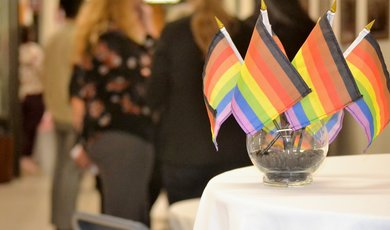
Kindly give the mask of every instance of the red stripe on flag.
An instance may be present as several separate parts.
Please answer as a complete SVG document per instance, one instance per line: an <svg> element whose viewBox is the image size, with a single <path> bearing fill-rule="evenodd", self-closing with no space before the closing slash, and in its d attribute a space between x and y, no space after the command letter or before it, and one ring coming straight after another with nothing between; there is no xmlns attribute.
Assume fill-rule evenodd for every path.
<svg viewBox="0 0 390 230"><path fill-rule="evenodd" d="M317 71L318 75L314 75L313 84L314 84L322 104L326 112L327 113L334 110L344 104L340 100L339 93L334 89L338 87L333 80L331 75L329 71L329 67L336 68L336 65L326 65L330 63L334 63L333 59L329 51L326 47L319 47L318 44L326 44L325 38L323 36L322 31L318 31L312 35L315 35L314 39L307 40L307 50L310 54L313 62L310 65L314 65ZM340 79L341 77L337 70L332 74L337 74ZM315 29L320 30L319 26Z"/></svg>
<svg viewBox="0 0 390 230"><path fill-rule="evenodd" d="M223 51L217 56L216 57L215 61L207 65L206 74L207 77L205 82L206 90L207 94L209 94L210 90L214 87L215 83L219 78L212 77L221 65L230 55L234 55L234 52L230 48L225 46Z"/></svg>
<svg viewBox="0 0 390 230"><path fill-rule="evenodd" d="M211 80L209 83L209 85L207 88L208 90L205 95L208 97L211 96L211 92L212 90L220 79L229 69L231 67L238 62L238 61L236 57L237 56L231 55L225 59L222 64L218 66L216 71L215 71L213 75L208 75L208 77L212 79Z"/></svg>
<svg viewBox="0 0 390 230"><path fill-rule="evenodd" d="M221 40L218 40L217 45L216 43L211 51L209 51L209 55L207 60L207 64L208 66L212 66L213 65L215 61L224 50L229 47L228 43L223 39L219 39Z"/></svg>
<svg viewBox="0 0 390 230"><path fill-rule="evenodd" d="M245 58L245 62L248 61L247 65L249 70L254 76L254 78L258 84L269 97L273 100L276 98L279 99L273 103L277 111L281 111L285 110L285 107L291 105L292 101L291 97L289 93L295 94L299 94L294 86L289 79L284 71L280 66L274 57L258 34L257 33L252 37L253 41L253 45L250 46L247 52L247 57ZM268 95L272 89L273 92L272 95ZM266 81L268 86L263 85Z"/></svg>
<svg viewBox="0 0 390 230"><path fill-rule="evenodd" d="M279 110L284 104L280 99L278 95L278 91L275 91L274 87L270 81L264 75L264 73L259 70L254 62L256 61L251 57L245 58L245 62L249 71L251 72L251 75L256 75L253 78L256 82L258 86L270 100L275 108L279 111ZM259 61L259 59L254 59L257 61Z"/></svg>

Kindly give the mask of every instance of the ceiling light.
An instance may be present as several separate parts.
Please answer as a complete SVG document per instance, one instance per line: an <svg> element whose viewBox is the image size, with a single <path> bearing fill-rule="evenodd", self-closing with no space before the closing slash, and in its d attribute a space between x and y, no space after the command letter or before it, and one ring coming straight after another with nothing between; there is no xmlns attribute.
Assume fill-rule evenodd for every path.
<svg viewBox="0 0 390 230"><path fill-rule="evenodd" d="M144 0L145 3L152 4L174 4L180 2L180 0Z"/></svg>

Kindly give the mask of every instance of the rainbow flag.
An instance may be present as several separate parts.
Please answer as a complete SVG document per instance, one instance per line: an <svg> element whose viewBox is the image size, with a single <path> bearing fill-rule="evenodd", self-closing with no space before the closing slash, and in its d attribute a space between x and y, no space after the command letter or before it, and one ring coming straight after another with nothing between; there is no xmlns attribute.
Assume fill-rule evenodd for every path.
<svg viewBox="0 0 390 230"><path fill-rule="evenodd" d="M327 130L328 135L329 143L330 144L334 141L341 130L342 126L342 122L344 118L344 112L345 111L341 110L324 119L323 122Z"/></svg>
<svg viewBox="0 0 390 230"><path fill-rule="evenodd" d="M389 73L385 64L381 50L377 42L369 32L351 52L346 59L349 66L357 83L358 88L364 97L349 105L346 108L364 129L368 142L368 147L377 136L381 133L390 120L390 82Z"/></svg>
<svg viewBox="0 0 390 230"><path fill-rule="evenodd" d="M241 75L238 79L236 89L235 88L232 104L233 114L241 127L247 134L253 134L263 128L265 124L271 122L281 114L300 100L311 91L301 77L278 46L274 39L267 31L262 21L262 15L260 14L255 27L241 70Z"/></svg>
<svg viewBox="0 0 390 230"><path fill-rule="evenodd" d="M240 60L237 56L224 35L221 31L218 31L210 44L203 72L203 86L204 98L210 122L211 128L212 138L215 145L217 147L216 139L222 123L232 114L231 103L234 91L240 72L241 65Z"/></svg>
<svg viewBox="0 0 390 230"><path fill-rule="evenodd" d="M361 95L341 51L329 22L325 15L317 23L301 48L296 55L292 62L305 81L313 91L313 92L304 98L285 113L292 129L296 130L307 126L312 123L323 119L342 109L348 104L358 99Z"/></svg>

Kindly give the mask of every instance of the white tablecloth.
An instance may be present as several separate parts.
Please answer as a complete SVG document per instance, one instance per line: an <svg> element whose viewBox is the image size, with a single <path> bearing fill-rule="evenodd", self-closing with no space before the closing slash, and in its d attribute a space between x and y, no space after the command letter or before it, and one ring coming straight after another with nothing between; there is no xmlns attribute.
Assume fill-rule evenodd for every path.
<svg viewBox="0 0 390 230"><path fill-rule="evenodd" d="M266 186L262 182L263 174L252 166L226 172L215 177L209 182L201 198L195 222L194 230L226 230L275 229L302 230L306 229L315 230L343 229L357 230L376 229L381 230L390 229L390 154L378 154L370 155L363 155L327 157L322 165L313 176L313 183L302 187L295 187L283 188Z"/></svg>

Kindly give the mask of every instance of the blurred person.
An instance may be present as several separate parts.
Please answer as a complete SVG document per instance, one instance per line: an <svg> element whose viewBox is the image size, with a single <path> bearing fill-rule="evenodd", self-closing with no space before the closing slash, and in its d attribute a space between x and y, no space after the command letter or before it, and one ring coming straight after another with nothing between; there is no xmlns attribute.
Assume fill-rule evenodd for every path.
<svg viewBox="0 0 390 230"><path fill-rule="evenodd" d="M42 96L43 88L41 80L42 68L42 64L44 56L42 48L36 41L35 31L30 27L22 27L21 32L21 44L19 48L19 98L21 102L22 110L22 127L23 137L22 156L20 160L20 164L22 171L31 174L37 173L38 167L32 156L36 139L37 129L41 120L45 110Z"/></svg>
<svg viewBox="0 0 390 230"><path fill-rule="evenodd" d="M167 23L178 20L179 19L188 16L192 14L194 10L194 6L193 1L195 0L185 0L171 6L166 9L166 14L165 19Z"/></svg>
<svg viewBox="0 0 390 230"><path fill-rule="evenodd" d="M287 1L283 0L264 0L267 6L267 10L272 28L273 32L278 36L285 49L287 56L291 61L295 56L295 55L303 44L313 28L314 28L315 24L310 18L308 14L301 5L299 0L291 0ZM261 0L255 0L255 6L253 14L245 21L249 26L254 27L260 12L260 4Z"/></svg>
<svg viewBox="0 0 390 230"><path fill-rule="evenodd" d="M214 17L217 16L225 25L237 47L243 57L247 47L253 30L235 18L228 15L223 8L222 0L196 0L194 4L194 13L188 17L183 18L168 24L163 31L157 45L153 62L151 82L148 91L148 101L153 109L161 111L161 119L158 127L157 157L161 167L164 187L167 192L169 204L182 200L200 197L207 183L214 176L229 169L250 165L249 158L246 149L246 136L232 116L223 125L219 133L218 140L219 151L217 152L212 141L209 121L203 97L202 84L202 77L203 67L209 44L218 30Z"/></svg>
<svg viewBox="0 0 390 230"><path fill-rule="evenodd" d="M151 52L157 32L153 24L151 8L139 0L94 0L85 2L77 19L77 24L73 75L70 88L72 97L71 102L77 113L74 113L74 125L82 134L84 150L81 154L84 158L77 161L80 165L88 166L86 159L90 158L97 166L102 180L104 199L104 213L110 215L133 220L149 225L149 199L148 188L153 166L154 156L154 151L152 143L154 132L151 110L145 104L146 83L150 75Z"/></svg>
<svg viewBox="0 0 390 230"><path fill-rule="evenodd" d="M44 98L47 109L53 117L56 140L56 152L54 166L54 172L51 191L51 223L58 229L71 229L71 222L72 216L76 208L77 198L80 186L81 172L71 158L70 153L73 146L76 142L77 135L72 125L72 113L69 99L68 86L70 81L72 70L71 62L74 30L75 25L74 20L76 16L82 0L60 0L59 5L65 16L65 23L49 39L45 48L45 56L43 76L44 94Z"/></svg>

